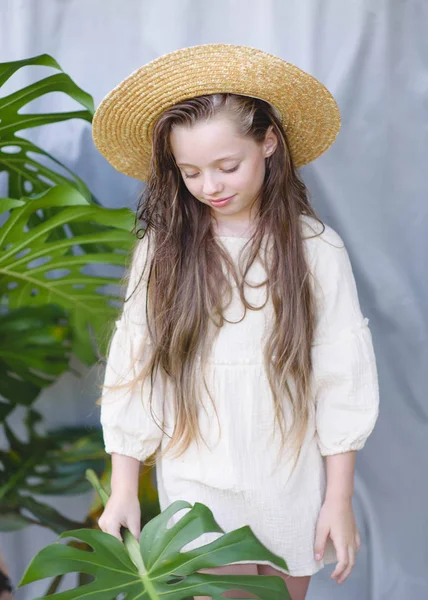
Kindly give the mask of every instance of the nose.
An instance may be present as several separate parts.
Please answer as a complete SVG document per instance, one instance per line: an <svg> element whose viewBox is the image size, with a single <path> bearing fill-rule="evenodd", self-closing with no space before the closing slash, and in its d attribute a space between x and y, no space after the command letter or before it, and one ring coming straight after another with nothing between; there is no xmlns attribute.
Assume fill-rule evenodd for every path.
<svg viewBox="0 0 428 600"><path fill-rule="evenodd" d="M204 195L210 197L222 191L224 187L220 180L216 176L211 174L204 175L202 191Z"/></svg>

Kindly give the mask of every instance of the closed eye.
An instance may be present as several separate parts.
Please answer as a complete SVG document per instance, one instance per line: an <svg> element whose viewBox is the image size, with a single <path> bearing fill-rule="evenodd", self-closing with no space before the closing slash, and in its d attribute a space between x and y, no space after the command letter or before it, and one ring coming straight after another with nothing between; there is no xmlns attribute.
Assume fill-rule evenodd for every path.
<svg viewBox="0 0 428 600"><path fill-rule="evenodd" d="M234 167L230 169L224 169L222 170L226 173L231 173L237 171L237 170L239 166L239 164Z"/></svg>
<svg viewBox="0 0 428 600"><path fill-rule="evenodd" d="M230 169L223 169L221 170L225 173L231 173L235 172L239 168L239 164L234 167ZM184 173L184 177L187 179L192 179L197 177L198 175L198 173L192 174L188 174Z"/></svg>

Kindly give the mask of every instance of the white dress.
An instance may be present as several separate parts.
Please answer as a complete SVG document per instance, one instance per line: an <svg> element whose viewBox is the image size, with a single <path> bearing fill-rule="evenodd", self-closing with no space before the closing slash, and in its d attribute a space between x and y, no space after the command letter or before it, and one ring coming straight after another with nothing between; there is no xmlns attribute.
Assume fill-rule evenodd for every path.
<svg viewBox="0 0 428 600"><path fill-rule="evenodd" d="M307 433L297 465L290 478L292 463L286 460L277 463L280 433L273 430L273 402L263 363L263 341L274 316L270 300L262 311L248 311L241 323L225 323L213 345L208 367L208 381L215 400L218 422L210 402L204 402L205 410L200 411L200 425L206 444L192 444L180 458L165 457L157 461L158 491L162 510L175 500L203 503L210 507L218 523L226 532L248 524L263 544L287 562L289 575L296 576L312 575L328 563L337 561L330 539L323 561L314 560L314 543L316 523L324 499L326 483L324 456L361 449L374 427L378 413L378 385L376 364L368 322L361 312L351 265L344 244L336 232L328 226L320 236L308 238L322 230L318 222L309 217L301 217L307 261L312 275L317 308L316 329L312 350L313 362L314 401ZM146 383L143 389L104 391L101 416L106 451L127 455L143 461L168 441L155 421L164 419L168 434L168 391L155 383L153 411L149 411L147 400L150 384ZM107 386L132 376L135 356L141 362L150 350L144 319L145 277L135 295L126 303L112 340L105 376ZM142 270L147 251L144 238L134 255L127 295L133 290ZM246 238L218 236L235 260L246 242ZM237 293L226 314L229 320L240 320L243 308ZM247 298L254 304L264 304L266 287L257 288L247 288ZM264 280L265 272L260 261L254 261L247 279L253 283Z"/></svg>

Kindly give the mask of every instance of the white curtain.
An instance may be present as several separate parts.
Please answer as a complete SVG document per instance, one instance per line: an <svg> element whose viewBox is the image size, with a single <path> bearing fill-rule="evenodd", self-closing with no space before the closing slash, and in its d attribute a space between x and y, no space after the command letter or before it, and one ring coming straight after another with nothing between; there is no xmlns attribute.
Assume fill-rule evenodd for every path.
<svg viewBox="0 0 428 600"><path fill-rule="evenodd" d="M8 61L46 53L53 55L69 75L99 102L114 85L143 63L178 47L215 42L246 44L272 52L310 72L333 92L341 109L344 126L332 149L302 171L317 211L345 240L353 265L364 314L370 319L379 369L382 411L375 431L357 458L355 505L362 541L357 566L342 587L330 580L331 566L313 576L307 600L426 600L428 596L428 413L425 377L428 362L427 323L428 278L426 274L427 245L428 75L428 1L420 0L196 0L0 0L0 61ZM70 121L27 134L78 173L106 207L133 206L141 184L115 172L94 149L88 124ZM67 373L37 404L46 414L50 425L96 422L94 372L79 380ZM56 538L53 534L31 528L18 533L0 535L0 541L15 584L36 551ZM75 518L84 516L90 496L81 499L53 500L60 510ZM43 100L43 109L62 110L70 105L59 95L52 95ZM44 584L21 589L15 594L19 600L30 600L47 588ZM30 81L35 73L29 71L14 77L7 89Z"/></svg>

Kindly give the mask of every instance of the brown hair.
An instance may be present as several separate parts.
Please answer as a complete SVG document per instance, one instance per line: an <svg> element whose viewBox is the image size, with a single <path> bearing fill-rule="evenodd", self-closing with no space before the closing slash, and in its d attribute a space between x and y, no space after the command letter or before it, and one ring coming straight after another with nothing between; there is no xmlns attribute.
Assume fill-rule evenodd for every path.
<svg viewBox="0 0 428 600"><path fill-rule="evenodd" d="M307 215L318 220L308 201L307 190L296 171L279 115L273 107L263 100L231 94L213 94L184 101L165 111L154 126L151 174L139 202L137 217L145 226L136 233L149 236L149 242L153 245L147 282L146 310L147 322L153 351L140 377L145 378L149 373L152 382L158 370L169 380L173 390L174 428L167 448L181 454L192 441L201 438L198 422L199 372L198 356L202 361L202 374L212 339L210 332L213 323L217 332L224 322L225 298L231 298L231 285L222 267L234 276L245 310L261 310L247 303L244 292L245 277L259 252L264 234L269 233L273 241L270 261L265 265L267 289L274 309L275 321L264 348L264 360L269 383L273 395L275 414L274 425L279 423L283 441L292 442L297 460L307 427L311 401L311 346L314 328L313 300L302 238L300 216ZM245 264L239 263L239 271L214 235L209 207L192 196L185 186L171 150L170 135L172 127L178 125L190 126L198 121L209 119L220 113L228 115L236 124L241 135L250 137L261 144L270 125L278 137L278 145L274 153L266 159L266 174L259 195L261 200L256 229L249 243L250 251ZM292 423L286 423L282 407L286 397L292 409Z"/></svg>

